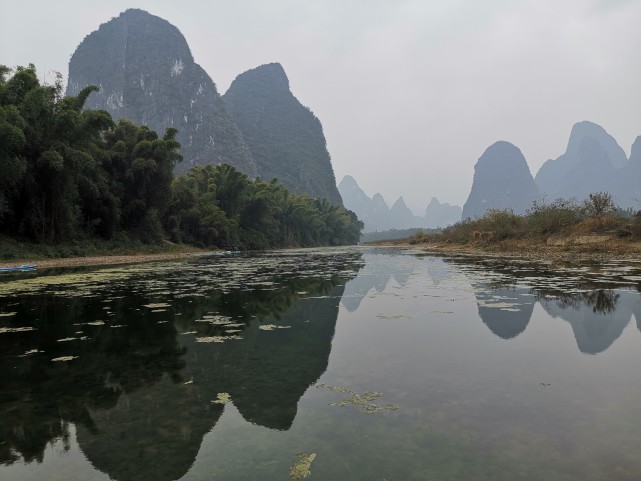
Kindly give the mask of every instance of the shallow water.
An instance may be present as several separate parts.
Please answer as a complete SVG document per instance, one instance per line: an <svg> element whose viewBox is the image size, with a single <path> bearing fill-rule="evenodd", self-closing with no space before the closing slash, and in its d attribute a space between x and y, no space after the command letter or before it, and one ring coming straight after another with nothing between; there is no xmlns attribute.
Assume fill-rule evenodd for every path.
<svg viewBox="0 0 641 481"><path fill-rule="evenodd" d="M212 480L284 480L309 474L311 480L639 480L641 472L641 264L568 265L429 256L406 250L352 248L269 252L253 256L200 258L183 262L14 274L0 279L0 480Z"/></svg>

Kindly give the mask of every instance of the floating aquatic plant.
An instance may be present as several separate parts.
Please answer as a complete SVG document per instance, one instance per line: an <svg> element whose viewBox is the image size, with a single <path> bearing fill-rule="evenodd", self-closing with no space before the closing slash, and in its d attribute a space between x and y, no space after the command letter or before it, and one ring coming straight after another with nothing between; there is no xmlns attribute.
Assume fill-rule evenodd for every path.
<svg viewBox="0 0 641 481"><path fill-rule="evenodd" d="M199 322L208 323L214 325L228 325L233 322L231 318L226 316L218 315L215 316L211 315L207 315L200 319L195 320L195 322Z"/></svg>
<svg viewBox="0 0 641 481"><path fill-rule="evenodd" d="M22 332L33 331L37 329L33 327L2 327L4 328L0 328L0 334L7 333Z"/></svg>
<svg viewBox="0 0 641 481"><path fill-rule="evenodd" d="M218 399L210 401L213 403L220 404L226 404L232 401L231 398L230 394L225 392L221 392L223 393L217 393L217 398Z"/></svg>
<svg viewBox="0 0 641 481"><path fill-rule="evenodd" d="M340 386L332 386L322 383L316 385L316 388L327 389L333 392L346 393L350 396L349 397L340 401L331 403L328 405L335 407L345 407L351 405L355 406L362 412L368 414L374 414L378 413L385 414L398 409L398 406L394 404L387 404L384 406L380 406L371 402L383 396L381 392L369 391L363 394L359 394L354 391L348 389Z"/></svg>
<svg viewBox="0 0 641 481"><path fill-rule="evenodd" d="M277 329L284 329L291 328L291 326L282 326L271 324L264 324L259 326L259 329L266 331L269 331Z"/></svg>
<svg viewBox="0 0 641 481"><path fill-rule="evenodd" d="M243 338L239 336L235 335L231 335L227 336L219 336L197 337L195 342L202 343L222 343L228 340L242 340Z"/></svg>
<svg viewBox="0 0 641 481"><path fill-rule="evenodd" d="M37 349L33 349L27 351L23 354L17 357L26 357L40 352L41 353L45 352Z"/></svg>
<svg viewBox="0 0 641 481"><path fill-rule="evenodd" d="M298 462L290 468L290 472L289 475L291 479L295 479L297 480L309 477L311 474L310 467L311 469L311 463L316 459L316 453L300 453L297 454Z"/></svg>
<svg viewBox="0 0 641 481"><path fill-rule="evenodd" d="M150 304L144 305L141 307L146 307L150 309L160 309L170 307L170 304L164 303L152 303Z"/></svg>

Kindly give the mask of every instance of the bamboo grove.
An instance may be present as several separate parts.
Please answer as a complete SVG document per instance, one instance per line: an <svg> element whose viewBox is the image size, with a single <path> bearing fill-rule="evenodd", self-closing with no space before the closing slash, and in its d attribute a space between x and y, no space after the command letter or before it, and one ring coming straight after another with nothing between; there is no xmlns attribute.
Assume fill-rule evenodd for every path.
<svg viewBox="0 0 641 481"><path fill-rule="evenodd" d="M247 248L335 245L357 243L363 226L354 213L324 200L290 193L278 180L253 180L229 165L196 167L177 177L173 176L174 165L182 160L175 129L168 128L162 137L148 128L122 119L115 122L106 111L83 109L86 99L97 87L87 87L76 96L63 97L60 76L53 85L40 84L34 66L11 69L0 65L0 234L25 241L47 244L94 238L110 239L123 235L148 243L157 243L164 239L207 247L232 245Z"/></svg>

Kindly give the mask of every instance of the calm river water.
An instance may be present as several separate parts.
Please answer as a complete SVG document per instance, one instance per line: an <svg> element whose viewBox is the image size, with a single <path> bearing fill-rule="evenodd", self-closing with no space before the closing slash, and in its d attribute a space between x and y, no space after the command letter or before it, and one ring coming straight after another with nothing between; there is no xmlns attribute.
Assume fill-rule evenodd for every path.
<svg viewBox="0 0 641 481"><path fill-rule="evenodd" d="M563 265L420 255L419 251L369 248L278 251L235 257L203 257L184 262L26 273L0 277L0 480L283 480L294 479L363 481L456 480L640 480L641 469L641 264Z"/></svg>

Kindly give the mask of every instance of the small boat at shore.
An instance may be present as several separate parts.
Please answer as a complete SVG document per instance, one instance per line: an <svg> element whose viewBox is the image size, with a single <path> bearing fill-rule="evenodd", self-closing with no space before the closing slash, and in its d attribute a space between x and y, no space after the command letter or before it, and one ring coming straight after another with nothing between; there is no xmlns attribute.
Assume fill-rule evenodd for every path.
<svg viewBox="0 0 641 481"><path fill-rule="evenodd" d="M24 264L20 266L6 267L0 267L0 272L8 272L23 271L27 271L36 270L37 266L33 264Z"/></svg>

